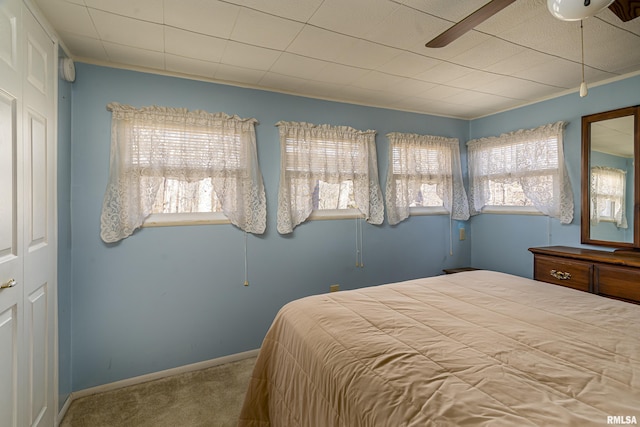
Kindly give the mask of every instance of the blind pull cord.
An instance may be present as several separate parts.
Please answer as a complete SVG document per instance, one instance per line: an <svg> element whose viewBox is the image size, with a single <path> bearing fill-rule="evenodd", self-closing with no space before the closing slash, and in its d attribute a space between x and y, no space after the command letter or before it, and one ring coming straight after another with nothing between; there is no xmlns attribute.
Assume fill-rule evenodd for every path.
<svg viewBox="0 0 640 427"><path fill-rule="evenodd" d="M453 228L452 230L453 223L452 219L452 215L451 211L449 217L450 235L450 253L449 251L450 256L453 256Z"/></svg>
<svg viewBox="0 0 640 427"><path fill-rule="evenodd" d="M359 215L355 217L356 233L355 239L356 253L356 260L355 264L356 268L364 268L363 258L362 237L362 224Z"/></svg>
<svg viewBox="0 0 640 427"><path fill-rule="evenodd" d="M245 230L244 235L244 276L245 274L244 286L249 286L248 275L248 265L247 244L248 246L247 239L247 234L248 234Z"/></svg>

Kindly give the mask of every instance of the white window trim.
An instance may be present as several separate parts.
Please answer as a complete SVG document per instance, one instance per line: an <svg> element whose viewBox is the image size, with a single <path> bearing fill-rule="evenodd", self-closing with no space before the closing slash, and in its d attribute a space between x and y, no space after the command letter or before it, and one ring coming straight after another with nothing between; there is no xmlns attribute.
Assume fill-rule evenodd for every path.
<svg viewBox="0 0 640 427"><path fill-rule="evenodd" d="M145 223L149 226L184 225L219 222L220 218L215 215L179 216L168 214L153 215L153 207L161 181L170 177L156 172L179 168L176 175L183 181L192 182L199 179L211 178L214 191L221 201L224 218L246 232L262 234L266 227L266 197L257 158L255 138L255 119L243 119L223 113L210 113L200 110L192 111L182 108L152 106L139 108L110 102L107 107L112 114L111 151L109 178L103 201L101 217L101 239L107 243L117 242L129 236ZM236 154L241 161L233 168L227 168L227 158L217 163L226 152L211 151L218 141L232 141L232 149L245 155ZM214 179L219 176L224 179L230 178L241 182L241 186L219 186ZM175 156L169 154L177 150L189 154L189 158L174 165ZM200 138L186 138L174 136L176 127L183 129L179 134L199 135L204 138L205 143L199 144ZM126 196L131 196L138 203L128 203ZM237 173L244 170L252 173Z"/></svg>
<svg viewBox="0 0 640 427"><path fill-rule="evenodd" d="M304 122L287 122L281 121L275 124L279 128L281 153L280 180L278 195L277 229L280 234L290 234L295 227L309 219L343 219L364 217L370 224L381 224L384 219L384 205L382 193L379 186L374 130L361 131L347 126L317 125ZM299 172L303 172L302 177L312 180L326 180L325 175L339 173L341 181L350 180L354 181L355 200L358 210L347 209L327 210L313 209L313 198L291 198L290 193L292 184L291 179L297 176ZM316 149L320 151L326 150L324 146L335 144L327 153L332 157L338 158L342 155L352 155L353 151L349 146L357 147L366 157L359 156L360 162L354 170L349 170L349 161L337 171L326 170L319 165L313 165L311 154L314 151L300 150L295 147L302 141L311 145L320 145Z"/></svg>
<svg viewBox="0 0 640 427"><path fill-rule="evenodd" d="M364 218L364 215L357 209L349 208L351 209L335 209L313 210L308 219L311 220L334 220L345 219ZM410 216L448 215L450 214L444 207L436 206L431 206L427 207L410 207Z"/></svg>
<svg viewBox="0 0 640 427"><path fill-rule="evenodd" d="M313 210L308 219L311 220L331 220L344 219L365 218L364 214L359 210L354 208L349 208L347 209L325 209Z"/></svg>
<svg viewBox="0 0 640 427"><path fill-rule="evenodd" d="M439 215L449 215L449 211L443 206L429 206L425 207L420 206L420 207L409 207L410 216L418 216Z"/></svg>
<svg viewBox="0 0 640 427"><path fill-rule="evenodd" d="M532 206L506 206L486 205L482 210L483 213L500 214L526 215L544 216L545 214L541 212Z"/></svg>
<svg viewBox="0 0 640 427"><path fill-rule="evenodd" d="M158 227L173 226L196 225L227 224L231 224L231 221L221 212L197 212L193 213L154 213L149 215L143 222L142 227Z"/></svg>
<svg viewBox="0 0 640 427"><path fill-rule="evenodd" d="M520 164L510 165L516 169L510 171L511 174L521 174L525 177L530 176L536 176L540 170L546 171L545 175L550 175L554 180L550 191L554 191L553 198L542 192L539 198L537 193L533 193L523 186L525 196L533 202L535 211L559 219L561 223L568 224L572 222L574 209L573 198L570 183L564 162L563 145L563 130L567 123L561 121L527 130L523 129L496 137L491 137L476 139L467 142L470 196L473 201L472 206L474 214L487 212L496 213L494 209L498 206L489 206L485 205L483 185L492 178L489 173L493 169L484 164L491 161L486 158L488 149L495 148L512 147L518 149L518 145L522 145L526 149L535 151L539 138L548 143L557 142L557 167L553 162L547 163L547 169L544 164L536 165L523 164L523 169ZM515 210L514 214L530 207L506 205L507 212ZM521 214L536 214L534 211Z"/></svg>

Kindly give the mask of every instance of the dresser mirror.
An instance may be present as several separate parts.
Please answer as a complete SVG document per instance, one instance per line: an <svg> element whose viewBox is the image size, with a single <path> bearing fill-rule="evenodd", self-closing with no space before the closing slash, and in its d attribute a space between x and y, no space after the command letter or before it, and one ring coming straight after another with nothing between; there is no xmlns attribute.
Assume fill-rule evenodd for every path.
<svg viewBox="0 0 640 427"><path fill-rule="evenodd" d="M640 128L639 115L640 107L634 106L590 115L582 117L581 232L581 243L629 249L640 249L640 183L638 161L640 157Z"/></svg>

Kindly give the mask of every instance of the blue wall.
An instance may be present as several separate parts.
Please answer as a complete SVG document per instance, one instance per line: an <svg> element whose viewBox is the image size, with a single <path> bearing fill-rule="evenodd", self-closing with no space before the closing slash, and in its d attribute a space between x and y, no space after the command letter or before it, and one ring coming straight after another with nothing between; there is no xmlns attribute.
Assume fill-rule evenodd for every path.
<svg viewBox="0 0 640 427"><path fill-rule="evenodd" d="M82 64L78 64L72 91L71 202L71 279L73 294L60 299L61 311L73 313L70 331L60 331L70 349L71 367L61 362L61 377L71 375L73 391L135 376L258 348L279 307L294 299L328 291L330 284L339 283L342 290L440 274L444 268L468 265L471 258L470 242L454 239L453 256L449 256L449 218L443 215L414 217L394 227L363 225L364 269L355 268L355 220L312 221L297 227L292 235L282 236L276 232L276 207L279 172L279 137L275 123L281 120L348 125L362 130L377 129L378 162L382 189L386 181L388 142L386 133L394 131L457 137L463 145L469 137L467 121L323 101L262 91ZM244 287L244 233L230 225L145 228L117 244L105 245L99 238L101 206L108 175L111 115L105 106L112 101L141 107L154 104L226 113L258 118L257 133L258 154L266 189L268 214L266 234L259 236L248 235L249 287ZM454 234L460 225L454 221ZM66 359L68 350L60 349Z"/></svg>
<svg viewBox="0 0 640 427"><path fill-rule="evenodd" d="M564 135L564 152L574 196L574 218L571 224L563 225L557 220L542 216L536 216L484 214L472 218L470 235L472 244L471 262L474 267L498 270L531 278L533 271L533 256L526 250L533 246L555 245L580 246L580 228L581 116L628 106L640 104L640 75L627 79L596 87L590 88L588 96L582 99L575 93L476 120L470 121L470 137L475 139L487 136L493 136L523 128L532 128L544 124L559 121L568 122Z"/></svg>
<svg viewBox="0 0 640 427"><path fill-rule="evenodd" d="M60 98L61 120L69 122L69 129L60 126L59 192L60 204L59 304L60 328L60 392L62 402L68 392L169 368L258 348L277 310L290 300L327 291L330 284L340 283L342 290L440 274L443 268L471 265L531 277L533 265L529 247L549 244L580 246L580 116L640 103L640 76L594 88L583 100L576 93L477 120L466 121L309 99L281 94L82 64L78 64L70 114L67 99ZM467 230L467 241L454 240L454 256L449 256L449 222L446 216L413 217L397 226L364 224L364 269L355 268L355 220L313 221L296 228L292 235L282 236L276 232L276 205L279 174L279 143L276 122L281 120L348 125L360 129L376 129L380 182L384 192L387 169L388 131L411 132L460 138L462 148L468 139L494 135L562 120L567 121L564 146L575 203L574 222L568 226L544 216L482 214L465 223L453 223L454 232L463 225ZM244 233L230 225L145 228L116 245L105 245L99 238L99 216L108 173L111 117L105 106L114 101L135 106L160 105L229 113L258 118L257 135L258 153L267 192L267 232L261 236L248 235L249 287L244 287ZM61 97L68 93L68 86L61 85ZM463 172L466 176L466 156L463 149Z"/></svg>

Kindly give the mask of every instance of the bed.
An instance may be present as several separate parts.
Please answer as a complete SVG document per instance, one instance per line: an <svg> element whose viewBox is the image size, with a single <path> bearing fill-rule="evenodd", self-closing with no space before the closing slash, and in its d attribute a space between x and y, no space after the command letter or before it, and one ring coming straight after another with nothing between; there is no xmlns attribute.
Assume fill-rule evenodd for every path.
<svg viewBox="0 0 640 427"><path fill-rule="evenodd" d="M308 297L289 303L280 310L267 333L258 356L240 416L239 426L452 426L471 425L516 426L581 426L640 421L640 306L503 273L479 270Z"/></svg>

